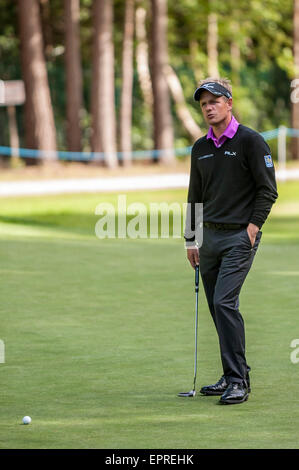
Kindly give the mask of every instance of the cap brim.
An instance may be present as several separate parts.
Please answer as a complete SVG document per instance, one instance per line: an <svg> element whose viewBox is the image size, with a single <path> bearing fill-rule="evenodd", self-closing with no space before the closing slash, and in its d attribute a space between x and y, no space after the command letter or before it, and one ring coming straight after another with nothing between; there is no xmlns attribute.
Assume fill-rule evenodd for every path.
<svg viewBox="0 0 299 470"><path fill-rule="evenodd" d="M203 91L207 91L212 94L216 96L222 96L224 95L220 92L214 91L210 91L212 90L203 87L199 87L195 92L194 95L194 99L195 101L199 101L200 100L200 96Z"/></svg>
<svg viewBox="0 0 299 470"><path fill-rule="evenodd" d="M207 91L216 96L224 96L227 98L232 98L231 92L225 88L225 87L220 84L216 82L208 82L203 84L198 88L197 89L194 94L194 99L195 101L199 101L201 92L206 90Z"/></svg>

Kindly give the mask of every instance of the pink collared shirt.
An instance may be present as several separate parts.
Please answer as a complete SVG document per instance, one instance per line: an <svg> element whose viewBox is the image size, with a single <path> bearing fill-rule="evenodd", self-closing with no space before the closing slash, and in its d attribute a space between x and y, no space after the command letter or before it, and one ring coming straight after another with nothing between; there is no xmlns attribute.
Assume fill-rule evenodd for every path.
<svg viewBox="0 0 299 470"><path fill-rule="evenodd" d="M214 143L217 148L221 147L223 144L227 139L228 138L232 138L236 134L239 124L239 122L234 118L236 117L232 116L230 123L222 134L218 139L214 135L212 127L209 128L207 136L207 139L212 139Z"/></svg>

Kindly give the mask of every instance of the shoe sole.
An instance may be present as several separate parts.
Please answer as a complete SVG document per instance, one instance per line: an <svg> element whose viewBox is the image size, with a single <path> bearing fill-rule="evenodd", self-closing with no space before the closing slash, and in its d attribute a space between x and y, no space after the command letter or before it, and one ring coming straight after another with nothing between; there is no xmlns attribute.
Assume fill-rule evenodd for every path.
<svg viewBox="0 0 299 470"><path fill-rule="evenodd" d="M222 396L222 395L225 391L225 390L221 392L206 392L200 391L201 394L205 396ZM248 395L251 391L251 389L248 389Z"/></svg>
<svg viewBox="0 0 299 470"><path fill-rule="evenodd" d="M248 394L241 400L220 400L219 403L223 405L238 404L242 403L248 400Z"/></svg>

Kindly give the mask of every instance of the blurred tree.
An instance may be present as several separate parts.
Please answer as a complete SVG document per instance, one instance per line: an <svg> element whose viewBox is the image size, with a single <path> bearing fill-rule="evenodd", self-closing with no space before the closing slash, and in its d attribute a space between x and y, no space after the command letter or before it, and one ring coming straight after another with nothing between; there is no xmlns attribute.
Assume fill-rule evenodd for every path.
<svg viewBox="0 0 299 470"><path fill-rule="evenodd" d="M57 158L56 147L56 133L52 106L45 60L43 53L43 46L39 5L37 0L18 0L18 7L21 47L21 57L22 73L25 84L26 93L25 112L25 120L26 146L29 148L49 151L46 156L43 162L54 160ZM32 161L26 161L32 163Z"/></svg>
<svg viewBox="0 0 299 470"><path fill-rule="evenodd" d="M208 75L211 77L219 77L218 62L218 17L216 12L214 0L209 0L209 11L207 19L208 23L207 42L208 69Z"/></svg>
<svg viewBox="0 0 299 470"><path fill-rule="evenodd" d="M232 80L234 98L234 113L246 124L258 130L263 130L272 128L282 124L288 125L289 103L289 78L292 68L291 39L291 6L292 0L265 0L261 2L255 1L250 3L246 0L239 0L237 5L231 0L224 2L217 1L218 24L218 52L219 72L221 76L226 76Z"/></svg>
<svg viewBox="0 0 299 470"><path fill-rule="evenodd" d="M133 80L134 71L133 68L133 48L134 26L134 17L135 13L134 8L134 0L126 0L123 38L122 61L122 85L120 111L120 149L122 153L122 162L125 166L130 164L132 160L132 139L131 135L132 123L132 102Z"/></svg>
<svg viewBox="0 0 299 470"><path fill-rule="evenodd" d="M231 76L232 83L235 85L240 86L240 82L241 60L241 52L239 43L238 39L240 34L240 29L239 22L232 20L231 23L231 28L232 36L231 34L230 53Z"/></svg>
<svg viewBox="0 0 299 470"><path fill-rule="evenodd" d="M165 68L168 64L167 23L167 0L151 0L152 11L151 32L151 45L152 59L151 63L153 91L154 101L153 106L154 128L154 141L155 149L168 150L162 157L163 162L168 163L172 163L175 158L174 154L171 150L174 146L173 124L170 106L170 97L165 72Z"/></svg>
<svg viewBox="0 0 299 470"><path fill-rule="evenodd" d="M133 101L134 105L133 120L133 131L132 135L134 147L140 149L152 149L154 145L153 142L153 92L149 61L149 44L147 31L148 17L149 17L144 0L136 0L135 26L136 40L136 47L135 51L137 77L138 79L135 83Z"/></svg>
<svg viewBox="0 0 299 470"><path fill-rule="evenodd" d="M295 69L296 87L298 90L299 84L299 0L294 0L293 25L293 47L294 61ZM292 105L292 128L299 130L299 108L298 93L296 93L294 97L298 99L293 99ZM292 159L299 159L299 137L294 137L292 144Z"/></svg>
<svg viewBox="0 0 299 470"><path fill-rule="evenodd" d="M79 21L80 0L64 0L65 28L65 55L66 77L66 131L67 147L69 151L81 151L81 131L80 120L82 105L82 76L80 52Z"/></svg>
<svg viewBox="0 0 299 470"><path fill-rule="evenodd" d="M137 41L136 52L136 57L137 69L140 86L143 96L144 101L148 109L152 112L153 102L153 95L151 78L150 73L148 50L148 45L146 27L146 17L147 13L141 1L139 0L138 5L136 9L136 37Z"/></svg>
<svg viewBox="0 0 299 470"><path fill-rule="evenodd" d="M51 22L51 8L49 0L39 0L40 4L41 18L41 24L43 37L43 41L45 57L50 58L53 52L54 47L53 42L53 30Z"/></svg>
<svg viewBox="0 0 299 470"><path fill-rule="evenodd" d="M183 90L180 81L173 68L169 64L165 66L166 79L171 93L176 105L176 111L177 115L184 127L188 134L196 141L202 134L201 130L192 116L186 104Z"/></svg>
<svg viewBox="0 0 299 470"><path fill-rule="evenodd" d="M117 167L116 138L115 99L114 61L113 24L113 4L112 0L94 0L92 12L93 20L93 43L91 97L91 108L92 128L91 143L93 152L104 152L105 163L109 167Z"/></svg>

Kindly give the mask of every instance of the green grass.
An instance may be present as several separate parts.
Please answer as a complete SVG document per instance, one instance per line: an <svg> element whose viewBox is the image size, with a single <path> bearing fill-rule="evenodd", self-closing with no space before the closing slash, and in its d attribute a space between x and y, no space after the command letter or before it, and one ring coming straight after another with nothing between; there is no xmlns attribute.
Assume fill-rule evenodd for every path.
<svg viewBox="0 0 299 470"><path fill-rule="evenodd" d="M160 449L185 448L297 448L299 435L297 423L299 418L298 380L299 364L291 364L290 357L292 339L299 338L298 317L298 267L299 199L298 182L279 185L280 198L263 230L263 241L242 291L240 308L245 320L247 339L247 358L251 368L252 393L248 402L237 406L218 406L218 397L203 397L198 395L193 399L179 399L176 393L192 388L194 337L194 276L185 258L185 251L181 240L98 240L94 234L94 226L99 217L94 214L96 205L104 201L115 203L117 195L71 195L29 198L9 198L0 200L0 293L1 326L0 337L5 343L5 363L0 365L1 400L0 413L0 448L77 448L126 449L131 448ZM218 343L203 292L200 288L198 386L214 382L221 374ZM127 193L128 202L185 202L186 190ZM23 415L30 415L33 421L28 427L21 424Z"/></svg>

